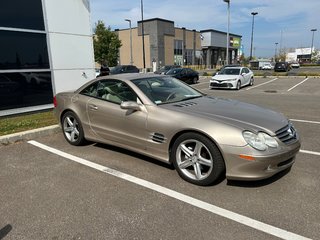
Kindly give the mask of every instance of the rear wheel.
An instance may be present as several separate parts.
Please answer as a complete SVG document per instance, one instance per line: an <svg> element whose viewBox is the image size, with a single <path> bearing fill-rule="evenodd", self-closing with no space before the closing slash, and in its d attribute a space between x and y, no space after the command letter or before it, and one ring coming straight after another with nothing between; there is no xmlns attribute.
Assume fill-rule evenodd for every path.
<svg viewBox="0 0 320 240"><path fill-rule="evenodd" d="M198 82L198 78L196 77L194 77L192 81L193 84L196 84Z"/></svg>
<svg viewBox="0 0 320 240"><path fill-rule="evenodd" d="M185 133L178 138L175 142L172 149L171 154L171 158L176 169L179 175L185 180L194 184L203 186L213 184L222 174L225 170L225 166L224 161L221 154L219 150L213 142L206 137L202 135L195 133Z"/></svg>
<svg viewBox="0 0 320 240"><path fill-rule="evenodd" d="M251 77L249 85L252 86L253 86L254 83L254 79L252 78Z"/></svg>
<svg viewBox="0 0 320 240"><path fill-rule="evenodd" d="M85 143L84 132L80 121L76 115L76 114L70 111L68 111L63 115L62 120L62 128L65 139L71 144L74 145L81 145Z"/></svg>

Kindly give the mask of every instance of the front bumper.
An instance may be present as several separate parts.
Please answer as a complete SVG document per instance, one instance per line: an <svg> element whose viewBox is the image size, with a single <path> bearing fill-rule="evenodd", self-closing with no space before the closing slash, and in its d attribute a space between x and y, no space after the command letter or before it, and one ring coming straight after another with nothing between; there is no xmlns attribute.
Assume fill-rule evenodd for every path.
<svg viewBox="0 0 320 240"><path fill-rule="evenodd" d="M257 152L249 146L241 147L232 147L228 146L223 149L225 162L226 166L226 178L232 180L259 180L268 178L290 167L294 164L296 154L298 153L301 145L299 141L297 141L290 145L283 146L279 152L267 155L263 155L263 152ZM240 157L241 153L243 155L248 155L254 157L255 160L246 160Z"/></svg>
<svg viewBox="0 0 320 240"><path fill-rule="evenodd" d="M211 80L209 84L209 87L210 89L215 88L233 89L236 89L236 81L225 81Z"/></svg>

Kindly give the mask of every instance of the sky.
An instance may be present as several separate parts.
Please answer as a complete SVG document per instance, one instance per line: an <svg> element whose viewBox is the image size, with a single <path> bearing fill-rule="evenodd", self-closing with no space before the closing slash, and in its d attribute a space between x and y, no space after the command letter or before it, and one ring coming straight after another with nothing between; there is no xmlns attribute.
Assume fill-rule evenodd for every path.
<svg viewBox="0 0 320 240"><path fill-rule="evenodd" d="M230 0L230 32L242 36L242 43L245 56L249 56L250 52L252 28L253 17L251 12L259 12L254 18L253 45L253 56L260 57L270 57L274 56L276 48L286 50L293 48L311 47L313 33L310 29L318 29L314 33L314 47L320 49L320 0ZM144 19L156 18L160 18L174 21L176 27L200 30L212 29L227 32L227 21L228 23L227 4L222 0L143 0L143 9ZM124 19L131 19L133 28L137 26L137 21L141 21L141 0L90 0L91 8L91 21L93 29L98 20L102 20L106 26L110 26L112 30L117 29L124 29L129 27L128 23Z"/></svg>

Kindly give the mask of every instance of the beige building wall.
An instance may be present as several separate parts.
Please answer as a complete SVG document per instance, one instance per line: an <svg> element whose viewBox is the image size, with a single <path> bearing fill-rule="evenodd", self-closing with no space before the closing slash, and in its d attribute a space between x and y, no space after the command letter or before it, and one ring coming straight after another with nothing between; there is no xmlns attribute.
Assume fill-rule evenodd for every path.
<svg viewBox="0 0 320 240"><path fill-rule="evenodd" d="M194 31L186 29L186 49L193 49L194 33ZM176 28L175 31L175 40L183 40L183 29L179 28ZM201 43L200 32L197 32L196 30L196 50L200 50L199 51L203 48L201 48Z"/></svg>
<svg viewBox="0 0 320 240"><path fill-rule="evenodd" d="M138 29L136 28L132 28L132 45L133 65L134 65L141 69L143 68L143 54L142 56L143 51L142 44L142 36L138 36ZM120 62L119 64L125 65L130 64L130 29L125 29L127 30L122 30L118 31L118 35L120 40L121 40L122 46L120 49ZM149 36L145 34L144 38L145 46L145 54L146 68L151 68L150 61L150 45Z"/></svg>
<svg viewBox="0 0 320 240"><path fill-rule="evenodd" d="M175 40L183 40L183 30L180 28L175 28Z"/></svg>
<svg viewBox="0 0 320 240"><path fill-rule="evenodd" d="M168 65L173 65L174 63L174 37L170 36L166 36L164 37L165 45L165 64ZM164 65L163 62L162 65Z"/></svg>

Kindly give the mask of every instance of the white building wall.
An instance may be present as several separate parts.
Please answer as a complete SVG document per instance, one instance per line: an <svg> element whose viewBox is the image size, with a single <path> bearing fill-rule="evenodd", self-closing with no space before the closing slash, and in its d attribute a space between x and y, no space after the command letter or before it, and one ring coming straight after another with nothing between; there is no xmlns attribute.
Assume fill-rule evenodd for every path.
<svg viewBox="0 0 320 240"><path fill-rule="evenodd" d="M88 81L95 77L93 44L90 17L90 7L89 0L41 0L43 1L46 30L48 34L48 45L50 62L52 70L52 78L54 95L55 94L62 91L72 90L76 89Z"/></svg>

